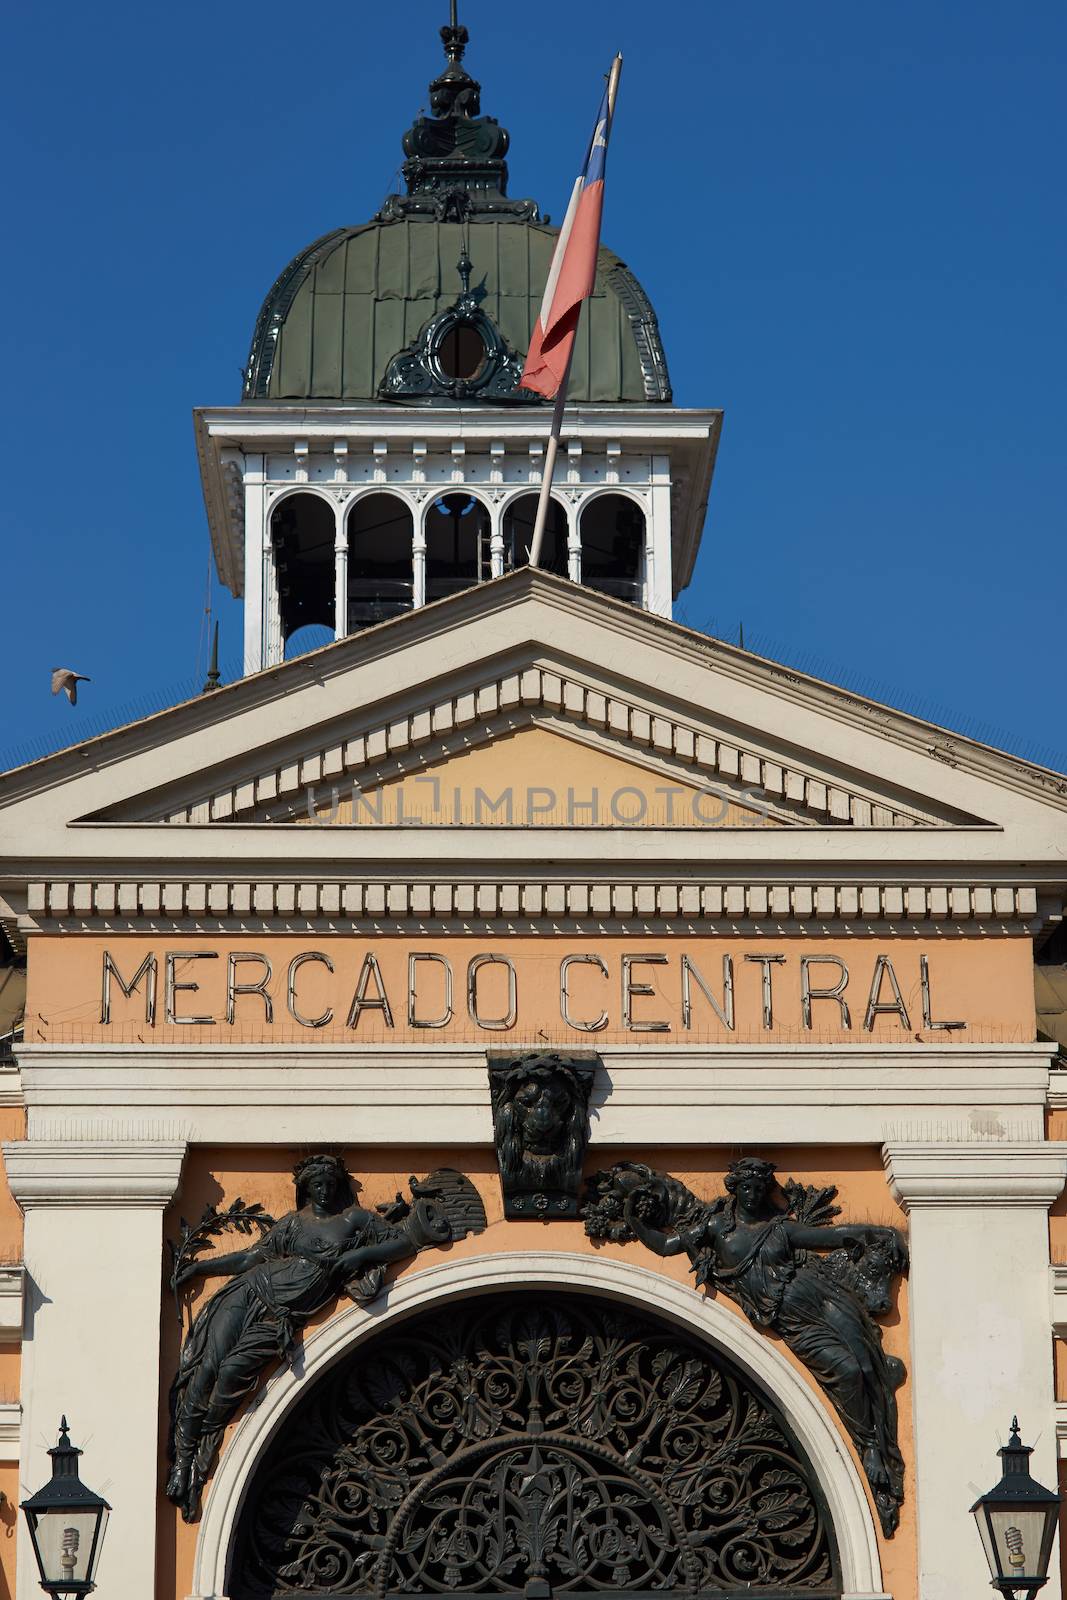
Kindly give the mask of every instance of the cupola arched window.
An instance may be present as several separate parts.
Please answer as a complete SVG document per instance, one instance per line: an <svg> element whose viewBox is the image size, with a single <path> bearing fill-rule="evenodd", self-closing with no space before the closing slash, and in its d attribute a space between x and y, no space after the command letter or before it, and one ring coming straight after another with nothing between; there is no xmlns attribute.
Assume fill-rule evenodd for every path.
<svg viewBox="0 0 1067 1600"><path fill-rule="evenodd" d="M413 603L413 516L407 504L395 494L375 493L357 500L348 516L348 629L350 633L410 610Z"/></svg>
<svg viewBox="0 0 1067 1600"><path fill-rule="evenodd" d="M504 513L503 526L506 570L527 565L535 527L539 496L534 493L522 496L511 503ZM566 509L554 499L550 502L540 563L541 567L565 577L569 576L568 545L569 526Z"/></svg>
<svg viewBox="0 0 1067 1600"><path fill-rule="evenodd" d="M583 585L631 603L639 603L641 599L643 558L646 528L645 515L639 506L627 496L612 494L596 495L583 509L580 521Z"/></svg>
<svg viewBox="0 0 1067 1600"><path fill-rule="evenodd" d="M444 495L432 504L426 518L426 600L432 602L491 578L491 526L489 513L480 500L465 492Z"/></svg>
<svg viewBox="0 0 1067 1600"><path fill-rule="evenodd" d="M271 515L271 538L276 578L281 635L287 658L330 641L334 627L335 609L334 513L330 505L320 496L303 492L285 496Z"/></svg>

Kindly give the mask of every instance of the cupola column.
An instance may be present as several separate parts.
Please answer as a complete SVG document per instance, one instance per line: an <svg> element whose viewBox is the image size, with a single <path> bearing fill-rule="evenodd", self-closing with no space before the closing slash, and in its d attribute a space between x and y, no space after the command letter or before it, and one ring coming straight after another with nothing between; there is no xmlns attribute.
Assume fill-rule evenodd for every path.
<svg viewBox="0 0 1067 1600"><path fill-rule="evenodd" d="M335 521L334 624L335 639L346 638L348 631L348 574L349 554L347 516L349 502L346 498L335 501Z"/></svg>
<svg viewBox="0 0 1067 1600"><path fill-rule="evenodd" d="M431 501L427 499L418 507L414 524L412 546L413 568L413 608L420 608L426 604L426 559L427 545L425 521Z"/></svg>
<svg viewBox="0 0 1067 1600"><path fill-rule="evenodd" d="M580 583L582 575L581 550L581 541L579 529L579 508L577 502L572 502L568 509L568 576L574 583Z"/></svg>

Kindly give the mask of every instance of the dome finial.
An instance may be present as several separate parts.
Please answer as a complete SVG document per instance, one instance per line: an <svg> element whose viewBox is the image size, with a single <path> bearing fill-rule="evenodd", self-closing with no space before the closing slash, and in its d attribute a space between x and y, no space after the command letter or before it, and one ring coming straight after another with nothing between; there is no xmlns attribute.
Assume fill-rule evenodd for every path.
<svg viewBox="0 0 1067 1600"><path fill-rule="evenodd" d="M458 23L458 0L452 0L451 7L450 23L441 29L441 35L450 67L458 67L469 41L469 31Z"/></svg>
<svg viewBox="0 0 1067 1600"><path fill-rule="evenodd" d="M447 64L429 86L429 115L420 116L404 137L405 162L402 169L408 194L389 196L379 215L380 221L422 216L441 221L464 221L476 214L491 215L496 219L539 221L539 211L533 200L508 200L506 155L510 136L495 119L481 114L481 86L463 63L470 33L458 18L458 0L450 0L450 21L440 29Z"/></svg>

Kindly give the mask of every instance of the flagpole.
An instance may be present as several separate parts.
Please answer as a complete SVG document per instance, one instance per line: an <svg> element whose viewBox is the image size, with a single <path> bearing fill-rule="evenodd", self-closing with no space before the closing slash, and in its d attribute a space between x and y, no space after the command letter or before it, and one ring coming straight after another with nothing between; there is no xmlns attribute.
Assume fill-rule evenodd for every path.
<svg viewBox="0 0 1067 1600"><path fill-rule="evenodd" d="M568 392L573 356L573 344L556 398L546 451L534 531L529 554L529 566L538 567L540 562ZM613 120L623 60L621 52L614 60L609 77L608 92L609 127Z"/></svg>

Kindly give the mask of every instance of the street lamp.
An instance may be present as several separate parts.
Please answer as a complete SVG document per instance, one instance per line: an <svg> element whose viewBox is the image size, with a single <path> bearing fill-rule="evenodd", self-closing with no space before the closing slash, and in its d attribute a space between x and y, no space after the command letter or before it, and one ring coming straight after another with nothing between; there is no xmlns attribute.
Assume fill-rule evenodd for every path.
<svg viewBox="0 0 1067 1600"><path fill-rule="evenodd" d="M26 1517L43 1589L56 1600L61 1596L84 1596L93 1592L102 1543L111 1507L79 1480L78 1459L83 1452L70 1443L66 1417L61 1420L58 1444L47 1452L52 1460L52 1479L20 1506Z"/></svg>
<svg viewBox="0 0 1067 1600"><path fill-rule="evenodd" d="M1033 1450L1021 1443L1018 1419L1013 1417L1009 1442L997 1452L1003 1461L1003 1477L996 1487L977 1500L971 1509L974 1514L991 1574L991 1585L1007 1600L1014 1600L1035 1595L1047 1582L1049 1562L1062 1496L1039 1485L1029 1474L1028 1459Z"/></svg>

